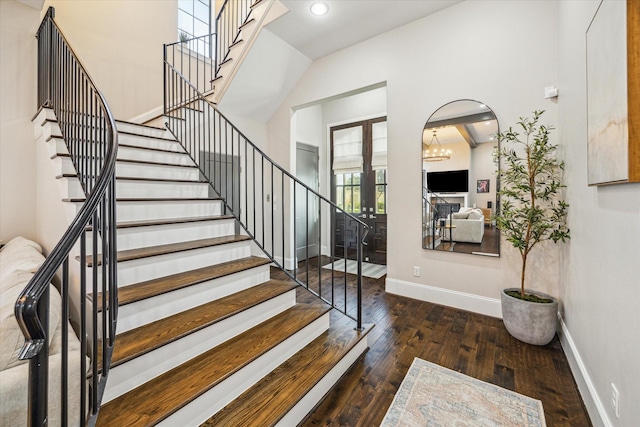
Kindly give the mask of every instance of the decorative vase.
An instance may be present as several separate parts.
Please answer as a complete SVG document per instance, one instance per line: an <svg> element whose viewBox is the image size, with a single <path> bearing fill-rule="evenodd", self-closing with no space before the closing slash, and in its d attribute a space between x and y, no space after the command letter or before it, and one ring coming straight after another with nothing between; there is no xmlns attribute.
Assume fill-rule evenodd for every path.
<svg viewBox="0 0 640 427"><path fill-rule="evenodd" d="M501 294L501 304L502 308L503 322L507 330L514 338L527 343L537 345L546 345L554 338L557 328L557 321L558 303L557 299L549 295L539 292L525 289L526 293L535 295L542 298L550 299L553 302L547 303L541 303L531 302L512 297L505 292L514 291L520 292L520 288L509 288L503 290Z"/></svg>

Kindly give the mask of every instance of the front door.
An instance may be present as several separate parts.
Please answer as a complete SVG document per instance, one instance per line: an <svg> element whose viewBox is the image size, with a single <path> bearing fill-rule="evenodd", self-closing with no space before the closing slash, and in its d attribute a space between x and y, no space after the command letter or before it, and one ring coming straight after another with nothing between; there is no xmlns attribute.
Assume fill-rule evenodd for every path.
<svg viewBox="0 0 640 427"><path fill-rule="evenodd" d="M386 264L387 224L386 117L352 123L331 128L332 184L332 200L340 207L366 223L370 227L363 249L363 260L378 264ZM339 257L344 257L356 260L358 236L354 221L337 214L333 220L334 236L334 254Z"/></svg>

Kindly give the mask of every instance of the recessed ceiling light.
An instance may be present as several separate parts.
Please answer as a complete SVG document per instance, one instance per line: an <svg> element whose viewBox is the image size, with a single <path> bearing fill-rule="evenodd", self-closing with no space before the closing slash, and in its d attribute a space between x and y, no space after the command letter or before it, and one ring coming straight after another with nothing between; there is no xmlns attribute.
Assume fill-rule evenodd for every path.
<svg viewBox="0 0 640 427"><path fill-rule="evenodd" d="M316 2L311 5L310 10L313 15L318 16L322 16L328 13L329 8L327 4L320 2Z"/></svg>

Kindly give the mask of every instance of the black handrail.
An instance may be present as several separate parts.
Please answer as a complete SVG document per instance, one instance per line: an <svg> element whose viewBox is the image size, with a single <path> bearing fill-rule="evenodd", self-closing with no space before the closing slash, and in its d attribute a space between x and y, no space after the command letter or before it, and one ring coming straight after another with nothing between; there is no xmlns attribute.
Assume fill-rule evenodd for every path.
<svg viewBox="0 0 640 427"><path fill-rule="evenodd" d="M104 97L82 65L54 20L55 10L50 6L37 32L38 46L38 104L44 108L50 108L54 113L86 197L84 204L60 240L18 298L15 305L15 315L25 337L25 343L20 353L20 359L29 359L28 425L33 426L46 426L51 416L48 412L48 384L49 380L48 357L49 338L51 334L49 322L49 286L57 272L61 271L62 325L60 424L64 426L76 419L82 425L94 425L96 419L109 370L116 328L118 295L117 290L116 252L115 167L118 143L116 124ZM80 372L75 373L81 383L79 396L69 396L69 333L68 329L69 309L72 301L79 304ZM71 252L77 249L78 241L80 246L79 269L80 284L75 284L68 270L76 268L70 265ZM89 225L92 230L92 246L89 250L94 260L89 284L86 276L87 263L86 230ZM79 413L70 415L68 399L77 399L80 403ZM90 283L93 303L87 308L87 287ZM100 267L95 261L101 259Z"/></svg>
<svg viewBox="0 0 640 427"><path fill-rule="evenodd" d="M361 298L363 243L368 232L367 225L306 185L279 165L254 144L227 119L205 95L172 65L165 61L165 103L164 111L169 129L181 143L219 197L224 200L226 211L234 216L245 231L272 262L300 284L357 322L358 329L362 327ZM357 275L349 279L345 266L344 274L337 275L334 269L324 274L331 276L331 287L323 290L322 281L323 258L327 264L335 264L336 256L349 257L349 249L345 243L342 255L333 252L333 234L328 239L331 255L327 257L320 256L323 244L322 227L323 212L335 227L342 226L344 236L350 233L355 237L355 255L357 262ZM306 254L303 269L297 260L296 245L292 244L296 230L296 216L309 217L312 211L316 214L319 228L317 236L311 236L307 220L305 244ZM311 269L309 249L312 245L317 247L318 264ZM297 197L304 197L304 208L299 211L296 205ZM336 295L336 286L341 294Z"/></svg>

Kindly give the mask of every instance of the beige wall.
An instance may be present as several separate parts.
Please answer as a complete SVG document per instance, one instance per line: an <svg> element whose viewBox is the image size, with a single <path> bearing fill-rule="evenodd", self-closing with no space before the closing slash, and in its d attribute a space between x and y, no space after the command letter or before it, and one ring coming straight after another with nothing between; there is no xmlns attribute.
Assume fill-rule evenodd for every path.
<svg viewBox="0 0 640 427"><path fill-rule="evenodd" d="M64 0L48 0L45 4L45 9L52 5L56 10L56 21L99 88L104 94L116 118L123 120L127 120L159 108L163 102L163 55L162 44L177 41L177 0L150 1L146 0L98 0L86 1Z"/></svg>
<svg viewBox="0 0 640 427"><path fill-rule="evenodd" d="M40 11L13 0L0 0L0 239L5 243L19 234L32 239L36 239L36 205L35 148L31 120L36 111L36 43L35 34L40 22Z"/></svg>
<svg viewBox="0 0 640 427"><path fill-rule="evenodd" d="M486 103L495 111L502 128L516 122L519 116L530 114L535 109L546 109L545 121L557 124L556 101L543 98L544 87L557 83L557 3L544 1L510 2L473 2L461 3L436 14L318 60L312 65L268 123L269 153L288 168L293 162L288 144L294 143L290 134L290 112L292 108L386 81L389 149L388 283L402 284L449 297L455 303L466 297L465 307L487 312L474 304L488 304L495 315L501 289L518 282L519 254L507 245L503 245L502 258L495 258L421 250L421 136L425 121L441 105L457 99L473 99ZM558 248L543 248L536 262L531 264L531 285L555 295L559 293ZM413 277L413 266L421 267L422 277Z"/></svg>
<svg viewBox="0 0 640 427"><path fill-rule="evenodd" d="M636 426L640 417L640 365L637 361L640 353L640 335L637 330L640 323L640 251L636 248L640 237L640 184L624 184L613 186L587 187L587 134L585 33L598 5L599 1L564 1L559 3L559 129L560 142L566 154L567 164L566 174L568 182L569 220L572 236L562 255L562 316L564 320L563 348L568 355L577 381L595 425ZM612 382L618 388L620 403L620 418L615 417L610 404Z"/></svg>

